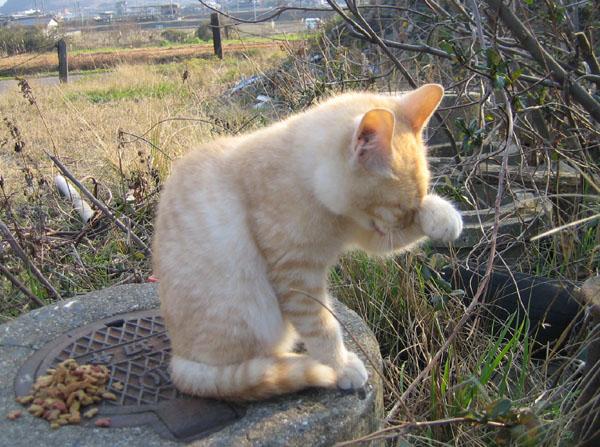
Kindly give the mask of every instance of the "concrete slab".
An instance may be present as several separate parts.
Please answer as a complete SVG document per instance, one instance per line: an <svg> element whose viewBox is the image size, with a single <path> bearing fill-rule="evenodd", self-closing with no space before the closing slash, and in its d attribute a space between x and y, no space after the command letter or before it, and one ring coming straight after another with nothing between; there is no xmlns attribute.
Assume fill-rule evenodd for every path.
<svg viewBox="0 0 600 447"><path fill-rule="evenodd" d="M9 411L24 408L14 401L14 379L21 365L36 351L65 332L121 313L158 308L157 287L153 284L135 284L115 287L84 295L36 310L0 327L0 446L27 446L36 445L68 447L101 446L151 447L156 446L175 446L183 444L162 439L148 426L124 428L104 428L67 426L52 431L47 422L24 413L22 417L14 422L4 418ZM363 435L377 429L383 412L381 378L366 361L370 376L370 386L366 396L345 393L335 390L312 390L262 402L249 404L244 417L226 428L194 443L198 446L295 446L324 446ZM337 302L336 314L361 345L381 372L381 358L376 340L366 325L356 314ZM347 345L365 359L350 337L346 338Z"/></svg>

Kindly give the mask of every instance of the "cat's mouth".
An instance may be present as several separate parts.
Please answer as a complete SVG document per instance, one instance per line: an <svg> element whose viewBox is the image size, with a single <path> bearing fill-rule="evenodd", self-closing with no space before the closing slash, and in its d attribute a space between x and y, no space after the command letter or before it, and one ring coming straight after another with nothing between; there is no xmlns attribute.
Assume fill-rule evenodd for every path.
<svg viewBox="0 0 600 447"><path fill-rule="evenodd" d="M384 237L386 234L377 224L374 220L371 219L370 223L373 230L381 236Z"/></svg>

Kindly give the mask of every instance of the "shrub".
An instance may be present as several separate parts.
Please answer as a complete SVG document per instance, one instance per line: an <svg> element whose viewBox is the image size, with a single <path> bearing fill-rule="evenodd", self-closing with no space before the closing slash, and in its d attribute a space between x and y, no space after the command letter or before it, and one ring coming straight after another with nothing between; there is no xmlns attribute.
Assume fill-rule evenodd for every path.
<svg viewBox="0 0 600 447"><path fill-rule="evenodd" d="M43 30L39 28L19 27L13 27L9 28L0 28L0 51L6 55L12 55L30 52L41 52L50 50L55 43L53 38L45 34Z"/></svg>
<svg viewBox="0 0 600 447"><path fill-rule="evenodd" d="M199 26L196 30L195 35L198 39L205 41L211 40L212 36L212 30L209 25L209 22L201 22Z"/></svg>
<svg viewBox="0 0 600 447"><path fill-rule="evenodd" d="M187 32L178 30L168 29L161 33L161 37L166 40L170 42L181 43L185 42L188 38L189 37Z"/></svg>

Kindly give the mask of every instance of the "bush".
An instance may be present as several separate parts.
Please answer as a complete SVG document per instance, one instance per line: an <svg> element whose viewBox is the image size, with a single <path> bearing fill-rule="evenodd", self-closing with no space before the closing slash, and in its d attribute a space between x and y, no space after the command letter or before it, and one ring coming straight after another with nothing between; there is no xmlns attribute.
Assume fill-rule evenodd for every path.
<svg viewBox="0 0 600 447"><path fill-rule="evenodd" d="M209 25L209 22L202 22L196 30L195 35L197 38L201 40L206 41L210 40L212 37L212 30Z"/></svg>
<svg viewBox="0 0 600 447"><path fill-rule="evenodd" d="M55 42L53 38L45 34L43 30L39 28L13 27L9 28L0 28L0 51L6 55L12 55L30 52L41 52L50 50L53 46Z"/></svg>
<svg viewBox="0 0 600 447"><path fill-rule="evenodd" d="M161 33L161 37L167 41L177 43L182 43L186 41L189 37L187 32L178 30L168 29Z"/></svg>

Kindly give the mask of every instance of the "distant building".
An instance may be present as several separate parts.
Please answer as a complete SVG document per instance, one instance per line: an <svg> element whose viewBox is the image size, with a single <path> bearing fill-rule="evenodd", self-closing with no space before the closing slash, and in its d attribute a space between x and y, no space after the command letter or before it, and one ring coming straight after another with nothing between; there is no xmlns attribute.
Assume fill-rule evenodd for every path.
<svg viewBox="0 0 600 447"><path fill-rule="evenodd" d="M42 29L48 34L55 32L58 28L59 24L55 18L51 16L19 16L15 17L13 16L8 19L4 24L4 26L9 27L34 27Z"/></svg>
<svg viewBox="0 0 600 447"><path fill-rule="evenodd" d="M115 13L112 11L103 11L105 12L100 12L99 15L94 17L94 21L95 21L99 23L110 23L114 20L113 19Z"/></svg>
<svg viewBox="0 0 600 447"><path fill-rule="evenodd" d="M138 6L131 6L127 7L127 15L133 16L139 19L143 19L147 20L151 19L170 18L179 17L181 10L181 5L172 2L167 4L157 4Z"/></svg>

